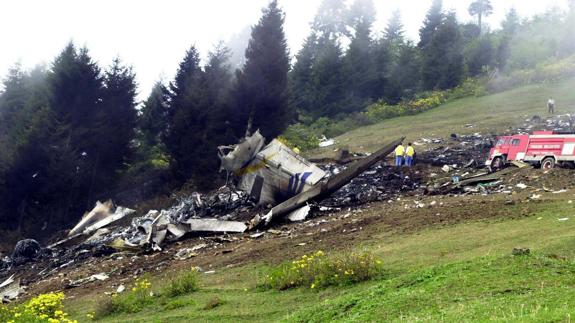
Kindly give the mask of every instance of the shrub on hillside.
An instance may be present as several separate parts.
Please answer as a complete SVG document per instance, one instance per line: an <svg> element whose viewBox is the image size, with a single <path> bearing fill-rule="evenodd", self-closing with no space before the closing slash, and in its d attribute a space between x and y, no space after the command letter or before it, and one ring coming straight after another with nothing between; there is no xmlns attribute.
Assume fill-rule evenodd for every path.
<svg viewBox="0 0 575 323"><path fill-rule="evenodd" d="M296 123L289 126L287 129L278 139L291 148L295 148L296 147L303 150L315 148L319 145L319 139L317 135L308 127L300 123Z"/></svg>
<svg viewBox="0 0 575 323"><path fill-rule="evenodd" d="M389 105L383 101L379 101L367 107L365 114L368 120L374 123L388 119L401 116L418 114L436 107L446 102L448 95L448 91L434 91L425 93L419 98L402 102L396 105Z"/></svg>
<svg viewBox="0 0 575 323"><path fill-rule="evenodd" d="M54 293L42 294L21 305L9 307L5 305L0 305L0 321L3 322L15 323L22 322L43 322L56 323L54 322L68 323L77 322L77 321L68 319L68 315L64 310L63 302L65 295L61 293Z"/></svg>
<svg viewBox="0 0 575 323"><path fill-rule="evenodd" d="M199 290L199 285L198 272L196 268L185 272L169 281L169 282L164 289L161 294L170 297L176 297L182 295L188 294L193 292Z"/></svg>
<svg viewBox="0 0 575 323"><path fill-rule="evenodd" d="M262 283L262 287L270 289L283 290L303 286L311 289L351 284L372 279L382 274L382 262L373 255L367 252L361 253L351 253L335 256L327 256L322 250L310 255L304 255L300 258L291 262L280 265L270 270Z"/></svg>
<svg viewBox="0 0 575 323"><path fill-rule="evenodd" d="M104 317L116 313L135 313L141 311L146 306L153 303L154 295L151 289L151 284L148 279L145 278L136 280L133 287L128 291L122 294L114 294L105 301L99 303L95 311L95 317L98 318Z"/></svg>

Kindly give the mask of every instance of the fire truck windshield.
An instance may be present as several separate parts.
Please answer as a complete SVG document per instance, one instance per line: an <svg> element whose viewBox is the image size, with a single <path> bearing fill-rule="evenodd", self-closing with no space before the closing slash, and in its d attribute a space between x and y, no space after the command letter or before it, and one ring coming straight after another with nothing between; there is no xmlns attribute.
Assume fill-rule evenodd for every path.
<svg viewBox="0 0 575 323"><path fill-rule="evenodd" d="M506 141L505 138L499 138L496 144L496 147L502 146L505 142Z"/></svg>

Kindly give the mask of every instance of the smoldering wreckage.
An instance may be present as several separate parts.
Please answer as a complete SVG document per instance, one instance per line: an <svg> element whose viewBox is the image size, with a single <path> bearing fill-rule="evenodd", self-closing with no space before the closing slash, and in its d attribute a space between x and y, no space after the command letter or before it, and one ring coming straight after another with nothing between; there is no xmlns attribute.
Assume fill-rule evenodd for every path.
<svg viewBox="0 0 575 323"><path fill-rule="evenodd" d="M111 201L97 203L93 209L85 214L75 227L70 230L66 238L44 247L34 240L28 239L18 242L12 254L0 260L0 296L5 303L15 299L25 290L24 286L56 274L63 268L80 265L91 257L101 257L123 252L148 254L160 251L165 246L190 236L225 237L236 234L255 239L265 234L273 222L305 221L308 217L376 201L394 202L404 195L420 196L432 194L481 194L505 192L507 188L501 181L502 177L514 172L516 167L495 173L486 172L482 163L494 137L477 134L464 136L452 135L448 138L422 138L413 144L422 148L417 160L428 168L402 169L387 165L384 160L404 138L399 138L390 142L374 153L351 156L345 152L334 160L322 160L321 164L315 164L305 159L276 139L266 145L264 137L257 131L236 145L219 147L220 167L234 178L228 185L208 194L192 193L167 210L150 210L147 214L138 216L135 210L116 205ZM106 280L109 275L102 273L69 282L67 287L72 288L97 280ZM561 126L561 117L546 121L549 126ZM175 256L184 257L194 249L184 248ZM523 128L532 127L530 119ZM28 272L24 279L21 272ZM416 203L415 207L423 207Z"/></svg>

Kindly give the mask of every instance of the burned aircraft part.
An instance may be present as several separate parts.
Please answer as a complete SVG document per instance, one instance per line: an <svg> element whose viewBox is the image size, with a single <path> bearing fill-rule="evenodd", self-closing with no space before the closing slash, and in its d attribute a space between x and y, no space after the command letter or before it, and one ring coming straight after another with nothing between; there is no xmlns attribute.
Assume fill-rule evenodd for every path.
<svg viewBox="0 0 575 323"><path fill-rule="evenodd" d="M451 145L434 147L422 152L418 152L416 159L418 163L424 163L439 167L446 165L454 165L458 167L477 168L483 168L484 166L476 161L484 160L489 153L489 149L492 147L494 137L490 136L485 136L478 133L470 135L457 135L451 137Z"/></svg>
<svg viewBox="0 0 575 323"><path fill-rule="evenodd" d="M168 209L161 212L166 212L172 223L182 223L191 218L197 217L201 218L212 217L218 217L232 213L231 217L235 217L245 207L251 207L254 205L247 193L241 191L237 191L227 188L208 194L192 193L190 196L180 199L179 203Z"/></svg>
<svg viewBox="0 0 575 323"><path fill-rule="evenodd" d="M10 277L0 284L0 296L3 303L8 303L16 299L19 295L21 291L20 278L14 278L14 275L10 276Z"/></svg>
<svg viewBox="0 0 575 323"><path fill-rule="evenodd" d="M32 239L26 239L18 242L16 245L12 254L12 258L13 262L17 264L21 264L31 260L33 260L40 256L42 249L40 245L36 240Z"/></svg>
<svg viewBox="0 0 575 323"><path fill-rule="evenodd" d="M355 206L371 202L380 201L386 201L394 198L403 192L416 191L423 188L420 184L424 175L416 170L412 171L408 169L402 169L392 166L377 165L362 173L347 184L320 202L319 205L326 207L344 207ZM342 168L331 166L327 170L333 174L341 172Z"/></svg>
<svg viewBox="0 0 575 323"><path fill-rule="evenodd" d="M222 221L215 219L191 219L185 222L190 225L190 232L219 232L240 233L244 232L247 228L246 224L242 222L234 221Z"/></svg>
<svg viewBox="0 0 575 323"><path fill-rule="evenodd" d="M78 233L83 232L85 228L107 217L111 214L113 208L113 204L111 200L106 201L108 202L102 203L97 200L95 207L91 211L86 213L82 218L80 222L69 232L68 236L72 236Z"/></svg>
<svg viewBox="0 0 575 323"><path fill-rule="evenodd" d="M328 196L342 187L363 172L385 157L393 151L397 145L403 141L404 136L388 144L376 152L361 160L356 161L347 168L336 175L328 178L314 186L309 190L300 193L280 204L272 208L267 214L262 217L258 215L251 221L251 227L258 227L262 222L267 225L275 218L281 217L303 206L308 202L317 201Z"/></svg>
<svg viewBox="0 0 575 323"><path fill-rule="evenodd" d="M260 150L261 150L265 143L265 138L260 133L258 129L253 135L246 137L244 141L234 146L222 146L218 147L219 153L218 153L221 160L221 169L223 169L232 172L236 172L249 163ZM226 149L231 151L226 153Z"/></svg>
<svg viewBox="0 0 575 323"><path fill-rule="evenodd" d="M109 279L109 275L105 273L98 273L100 274L95 274L88 277L83 278L72 281L69 282L66 286L66 288L72 288L77 287L96 281L104 281L108 279Z"/></svg>
<svg viewBox="0 0 575 323"><path fill-rule="evenodd" d="M263 205L270 204L274 204L295 195L308 190L326 176L325 172L315 165L304 159L278 140L274 139L271 143L258 152L252 160L246 165L235 173L240 176L239 189L243 191L248 192L257 203Z"/></svg>
<svg viewBox="0 0 575 323"><path fill-rule="evenodd" d="M287 217L290 221L295 222L302 221L306 219L309 214L312 208L308 205L306 205L288 214Z"/></svg>
<svg viewBox="0 0 575 323"><path fill-rule="evenodd" d="M98 209L98 212L90 212L90 213L99 215L92 216L88 214L92 219L98 218L97 222L90 221L86 221L86 217L83 218L70 233L77 232L66 238L48 246L49 249L64 247L74 245L86 240L86 236L90 235L96 232L100 229L107 227L124 218L129 215L133 214L136 211L131 209L122 207L117 207L113 213L109 213L103 212L108 206L98 202L94 210ZM99 237L102 240L110 240L113 238L103 235L101 236L91 237L89 243L94 244L100 241ZM117 233L112 235L118 235Z"/></svg>
<svg viewBox="0 0 575 323"><path fill-rule="evenodd" d="M114 213L99 221L85 228L83 232L85 234L89 234L101 228L106 227L115 222L120 220L129 215L134 213L135 210L127 208L121 207L117 207L114 212Z"/></svg>

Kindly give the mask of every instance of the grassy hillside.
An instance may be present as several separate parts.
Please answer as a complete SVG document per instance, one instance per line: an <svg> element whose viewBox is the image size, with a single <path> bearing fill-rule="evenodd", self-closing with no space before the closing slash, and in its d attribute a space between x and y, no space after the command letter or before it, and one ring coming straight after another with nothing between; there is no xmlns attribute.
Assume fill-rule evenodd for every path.
<svg viewBox="0 0 575 323"><path fill-rule="evenodd" d="M527 86L493 95L478 97L470 97L454 101L418 115L393 118L377 124L360 128L337 137L338 145L354 151L373 151L378 148L383 140L399 136L406 136L409 141L417 140L422 137L448 137L451 133L468 134L476 132L499 134L511 126L519 124L534 115L547 116L546 101L551 96L555 98L557 105L556 114L575 113L575 79L558 83L540 84ZM323 155L334 149L330 149L318 150L311 153L313 155ZM465 124L473 124L472 128L466 128Z"/></svg>

